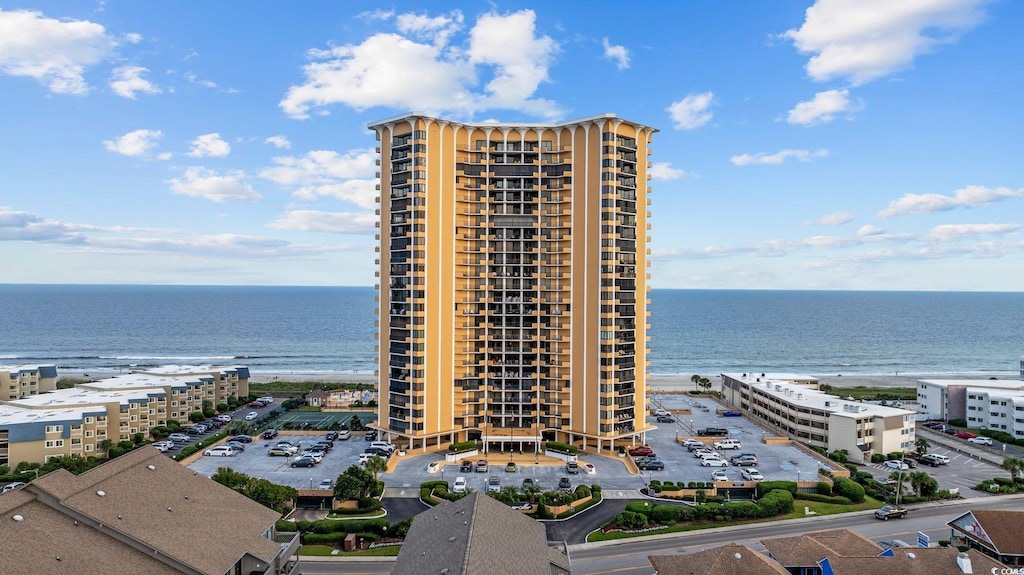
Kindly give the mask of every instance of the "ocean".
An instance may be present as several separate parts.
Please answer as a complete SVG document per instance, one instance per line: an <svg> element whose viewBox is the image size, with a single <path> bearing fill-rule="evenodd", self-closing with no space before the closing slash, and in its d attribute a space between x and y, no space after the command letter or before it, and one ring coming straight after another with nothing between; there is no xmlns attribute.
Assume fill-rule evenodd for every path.
<svg viewBox="0 0 1024 575"><path fill-rule="evenodd" d="M168 364L248 364L253 373L320 374L373 373L374 289L363 287L38 285L0 284L0 365L55 363L64 371L125 370ZM945 374L1015 376L1024 350L1024 293L683 290L651 291L651 374L715 375L722 372L779 371L812 375Z"/></svg>

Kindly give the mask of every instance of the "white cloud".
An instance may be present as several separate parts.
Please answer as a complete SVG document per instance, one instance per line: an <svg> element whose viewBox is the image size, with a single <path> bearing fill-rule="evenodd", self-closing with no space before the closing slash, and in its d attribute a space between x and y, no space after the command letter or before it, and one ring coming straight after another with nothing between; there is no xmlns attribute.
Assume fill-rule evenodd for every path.
<svg viewBox="0 0 1024 575"><path fill-rule="evenodd" d="M230 88L221 88L218 84L211 80L198 78L197 75L191 72L187 72L183 76L189 83L208 88L217 90L224 93L233 94L239 93L238 89Z"/></svg>
<svg viewBox="0 0 1024 575"><path fill-rule="evenodd" d="M815 151L791 149L785 149L773 154L762 153L752 154L744 154L731 157L730 160L733 164L738 166L757 165L777 165L781 164L788 159L794 159L801 162L805 162L814 158L827 157L828 151L824 149L820 149Z"/></svg>
<svg viewBox="0 0 1024 575"><path fill-rule="evenodd" d="M604 48L604 54L606 58L616 61L617 67L620 70L628 69L630 66L629 50L624 45L611 45L607 37L602 39L602 44Z"/></svg>
<svg viewBox="0 0 1024 575"><path fill-rule="evenodd" d="M1001 224L989 223L987 224L948 224L936 226L929 232L928 239L940 242L946 242L958 240L966 237L984 235L1004 235L1019 230L1021 226L1018 224Z"/></svg>
<svg viewBox="0 0 1024 575"><path fill-rule="evenodd" d="M855 218L852 213L841 211L837 211L822 216L807 223L813 225L841 225L851 221Z"/></svg>
<svg viewBox="0 0 1024 575"><path fill-rule="evenodd" d="M1024 197L1024 189L1014 190L1006 187L992 188L972 185L956 190L952 196L946 196L939 194L906 194L900 198L891 202L886 209L878 213L879 217L889 217L911 213L924 214L951 210L958 207L974 207L1007 199Z"/></svg>
<svg viewBox="0 0 1024 575"><path fill-rule="evenodd" d="M861 103L851 102L848 89L836 89L816 93L812 100L798 103L795 107L788 112L787 123L808 126L831 122L837 114L857 112L864 107Z"/></svg>
<svg viewBox="0 0 1024 575"><path fill-rule="evenodd" d="M805 67L812 80L824 81L836 78L846 78L856 86L908 67L917 56L930 52L939 44L957 41L958 34L976 26L983 18L981 7L987 0L925 0L903 1L881 0L817 0L806 12L806 18L799 30L790 29L781 36L792 41L801 54L814 54Z"/></svg>
<svg viewBox="0 0 1024 575"><path fill-rule="evenodd" d="M143 40L143 36L138 33L128 33L123 36L126 42L133 44L139 43Z"/></svg>
<svg viewBox="0 0 1024 575"><path fill-rule="evenodd" d="M244 181L246 177L244 172L238 171L233 171L220 174L215 171L200 167L188 167L185 171L183 179L175 178L168 181L172 192L176 194L205 199L219 203L231 200L250 201L257 201L262 199L261 195L253 190L251 186Z"/></svg>
<svg viewBox="0 0 1024 575"><path fill-rule="evenodd" d="M540 84L548 79L548 67L558 46L550 37L536 35L534 12L526 10L504 15L486 14L480 16L470 31L468 48L462 49L446 45L457 24L449 15L447 28L426 17L410 17L401 21L406 30L420 34L430 32L432 43L421 43L395 33L376 33L360 43L334 47L326 50L310 50L309 57L315 61L302 68L307 80L303 84L291 86L279 106L292 118L307 118L314 107L320 113L327 113L326 106L343 104L359 110L379 106L436 113L451 111L471 114L484 109L511 109L549 117L556 117L560 112L554 103L533 97ZM475 90L479 77L489 73L492 77L481 90Z"/></svg>
<svg viewBox="0 0 1024 575"><path fill-rule="evenodd" d="M83 20L61 20L45 17L41 12L24 10L6 11L0 9L0 72L8 75L31 77L44 84L52 93L85 94L89 89L84 77L86 69L105 60L112 55L117 44L116 39L107 33L103 25Z"/></svg>
<svg viewBox="0 0 1024 575"><path fill-rule="evenodd" d="M652 179L659 180L672 180L681 178L686 175L685 171L681 169L673 168L669 162L654 162L648 170L648 173L651 175Z"/></svg>
<svg viewBox="0 0 1024 575"><path fill-rule="evenodd" d="M676 129L685 130L690 130L706 125L713 117L713 113L707 109L713 104L714 93L708 90L708 92L698 93L688 95L681 100L672 103L667 110Z"/></svg>
<svg viewBox="0 0 1024 575"><path fill-rule="evenodd" d="M372 213L359 213L329 212L310 210L293 210L282 215L268 226L275 229L295 231L323 232L343 234L368 234L373 232L378 217Z"/></svg>
<svg viewBox="0 0 1024 575"><path fill-rule="evenodd" d="M349 151L343 155L330 150L314 150L301 157L287 156L273 158L275 166L263 169L258 175L263 178L293 189L292 196L303 200L312 201L322 197L330 197L351 203L364 208L372 208L375 204L374 198L377 194L375 187L376 181L373 177L376 170L375 160L379 157L373 149L359 149Z"/></svg>
<svg viewBox="0 0 1024 575"><path fill-rule="evenodd" d="M13 210L5 206L0 206L0 241L24 241L62 243L78 243L82 241L82 236L68 226L55 220L40 217L30 213Z"/></svg>
<svg viewBox="0 0 1024 575"><path fill-rule="evenodd" d="M164 152L159 154L155 157L159 160L164 161L170 160L173 156L173 154L169 152Z"/></svg>
<svg viewBox="0 0 1024 575"><path fill-rule="evenodd" d="M862 226L857 230L856 235L860 237L878 236L885 233L883 229L879 227L875 226L871 224L867 224Z"/></svg>
<svg viewBox="0 0 1024 575"><path fill-rule="evenodd" d="M448 15L430 17L425 14L404 13L396 17L396 26L400 32L421 38L429 39L436 45L442 46L446 45L451 37L462 28L464 20L463 14L459 10L454 10Z"/></svg>
<svg viewBox="0 0 1024 575"><path fill-rule="evenodd" d="M142 74L149 72L148 68L127 65L116 68L112 71L110 83L109 84L112 90L119 96L130 99L136 99L136 93L151 94L157 94L162 93L161 89L150 82L149 80L142 78Z"/></svg>
<svg viewBox="0 0 1024 575"><path fill-rule="evenodd" d="M366 21L383 21L388 20L393 17L395 13L394 10L390 10L374 9L376 10L362 12L356 15L356 18Z"/></svg>
<svg viewBox="0 0 1024 575"><path fill-rule="evenodd" d="M277 135L266 138L264 142L273 146L278 149L291 149L291 142L285 136L281 135Z"/></svg>
<svg viewBox="0 0 1024 575"><path fill-rule="evenodd" d="M210 133L199 136L191 142L191 148L187 155L191 157L225 157L230 154L231 149L230 144L222 139L218 133Z"/></svg>
<svg viewBox="0 0 1024 575"><path fill-rule="evenodd" d="M156 147L163 134L160 130L154 130L140 129L125 134L119 137L115 140L106 140L103 142L106 148L110 151L127 156L135 157L139 157L147 155L149 151Z"/></svg>

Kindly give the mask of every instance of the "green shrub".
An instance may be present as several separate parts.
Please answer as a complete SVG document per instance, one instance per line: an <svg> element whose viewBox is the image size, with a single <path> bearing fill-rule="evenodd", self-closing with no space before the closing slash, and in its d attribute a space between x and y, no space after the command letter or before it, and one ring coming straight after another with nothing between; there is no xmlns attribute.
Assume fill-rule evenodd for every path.
<svg viewBox="0 0 1024 575"><path fill-rule="evenodd" d="M846 497L854 503L860 503L864 501L865 493L864 487L856 482L845 478L837 478L833 487L833 492L840 496Z"/></svg>
<svg viewBox="0 0 1024 575"><path fill-rule="evenodd" d="M948 424L952 426L959 427L967 427L967 423L966 419L960 418L957 418L948 420Z"/></svg>
<svg viewBox="0 0 1024 575"><path fill-rule="evenodd" d="M467 451L478 448L477 441L467 441L465 442L452 443L448 448L450 452L456 453L458 452Z"/></svg>
<svg viewBox="0 0 1024 575"><path fill-rule="evenodd" d="M876 454L872 454L871 459L870 459L872 463L881 463L885 461L886 457L884 454L878 453L874 453Z"/></svg>
<svg viewBox="0 0 1024 575"><path fill-rule="evenodd" d="M578 448L575 446L563 443L552 441L548 441L545 445L546 449L557 452L562 453L575 455L578 451Z"/></svg>
<svg viewBox="0 0 1024 575"><path fill-rule="evenodd" d="M649 521L647 515L630 511L623 511L616 515L612 522L614 525L626 528L631 528L633 529L646 527Z"/></svg>
<svg viewBox="0 0 1024 575"><path fill-rule="evenodd" d="M832 486L827 482L818 482L816 488L816 492L821 495L831 496L832 491Z"/></svg>
<svg viewBox="0 0 1024 575"><path fill-rule="evenodd" d="M832 452L828 454L828 458L841 464L846 464L848 461L848 451L841 449Z"/></svg>
<svg viewBox="0 0 1024 575"><path fill-rule="evenodd" d="M276 531L281 532L294 532L299 530L295 522L283 519L278 519L275 523L275 527Z"/></svg>
<svg viewBox="0 0 1024 575"><path fill-rule="evenodd" d="M758 499L757 503L761 509L762 517L770 517L791 512L793 508L794 495L787 490L781 489L774 489Z"/></svg>
<svg viewBox="0 0 1024 575"><path fill-rule="evenodd" d="M581 484L576 487L574 491L577 499L582 499L592 495L592 490L586 485Z"/></svg>
<svg viewBox="0 0 1024 575"><path fill-rule="evenodd" d="M891 452L887 454L886 455L886 459L889 460L896 460L903 459L905 453L901 452L897 451L898 452Z"/></svg>
<svg viewBox="0 0 1024 575"><path fill-rule="evenodd" d="M847 505L853 503L849 498L841 496L831 496L814 493L802 493L798 492L794 497L794 499L811 501L825 503Z"/></svg>
<svg viewBox="0 0 1024 575"><path fill-rule="evenodd" d="M791 494L795 494L797 491L797 482L777 480L778 481L763 481L758 483L756 487L756 496L759 499L772 490L781 489L787 491Z"/></svg>

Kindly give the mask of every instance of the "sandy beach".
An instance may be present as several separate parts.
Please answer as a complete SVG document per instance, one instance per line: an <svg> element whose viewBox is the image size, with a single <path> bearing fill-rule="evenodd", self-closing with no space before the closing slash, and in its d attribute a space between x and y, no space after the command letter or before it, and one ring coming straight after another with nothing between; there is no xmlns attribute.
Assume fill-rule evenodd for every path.
<svg viewBox="0 0 1024 575"><path fill-rule="evenodd" d="M989 379L989 374L952 375L948 374L915 374L886 375L844 374L818 375L820 383L838 387L866 386L871 387L915 387L918 380L925 379ZM370 373L298 373L280 372L278 373L253 373L250 379L250 383L265 383L274 381L340 383L376 383L376 378ZM685 392L695 388L688 375L679 375L653 374L648 376L648 383L652 392ZM58 376L88 379L102 379L125 373L114 370L92 370L88 372L76 372L60 370ZM720 382L719 374L700 374L709 379L717 386ZM1013 374L998 374L1001 379L1010 378Z"/></svg>

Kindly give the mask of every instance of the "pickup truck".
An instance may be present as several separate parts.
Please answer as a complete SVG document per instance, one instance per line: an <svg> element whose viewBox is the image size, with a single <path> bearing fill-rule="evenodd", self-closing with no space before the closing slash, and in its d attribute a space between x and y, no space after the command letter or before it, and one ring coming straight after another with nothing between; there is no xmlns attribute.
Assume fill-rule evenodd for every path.
<svg viewBox="0 0 1024 575"><path fill-rule="evenodd" d="M887 521L892 517L900 518L901 519L906 517L908 510L902 507L891 505L886 505L881 508L877 509L874 513L875 518L878 519Z"/></svg>

